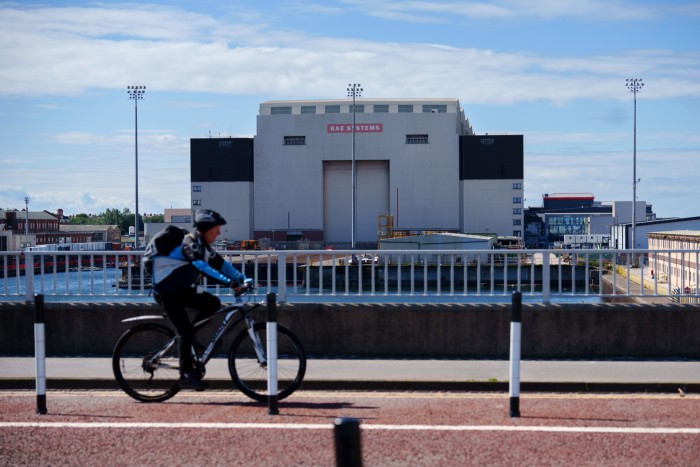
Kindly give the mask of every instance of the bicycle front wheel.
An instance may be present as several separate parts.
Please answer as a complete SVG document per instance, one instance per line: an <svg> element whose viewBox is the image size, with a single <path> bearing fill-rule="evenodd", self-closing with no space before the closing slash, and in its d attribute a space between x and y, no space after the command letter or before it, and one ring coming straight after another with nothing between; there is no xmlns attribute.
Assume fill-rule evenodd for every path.
<svg viewBox="0 0 700 467"><path fill-rule="evenodd" d="M167 327L152 323L138 325L126 331L120 338L114 348L112 360L113 371L117 382L123 391L135 399L142 402L162 402L174 396L179 390L179 355L174 331Z"/></svg>
<svg viewBox="0 0 700 467"><path fill-rule="evenodd" d="M266 323L256 323L254 327L255 334L259 340L264 361L260 362L254 347L253 340L246 328L233 340L229 355L229 370L234 383L247 396L255 400L263 402L268 400L267 375L267 328ZM306 355L299 339L289 329L277 324L277 350L278 400L284 399L298 389L304 378L306 367Z"/></svg>

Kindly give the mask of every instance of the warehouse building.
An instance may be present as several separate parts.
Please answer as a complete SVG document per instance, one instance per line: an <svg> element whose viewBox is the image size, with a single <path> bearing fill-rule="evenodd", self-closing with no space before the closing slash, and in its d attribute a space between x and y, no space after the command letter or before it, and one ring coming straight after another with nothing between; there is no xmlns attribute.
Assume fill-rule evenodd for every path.
<svg viewBox="0 0 700 467"><path fill-rule="evenodd" d="M230 241L267 238L274 243L303 240L333 245L340 248L350 247L353 236L359 248L376 248L387 219L391 219L390 232L407 234L434 231L523 237L523 135L475 135L457 99L357 99L353 109L353 99L337 100L273 101L261 103L255 138L212 138L191 140L192 208L204 207L218 210L231 222L222 229L222 237ZM353 159L356 170L354 190L352 173Z"/></svg>

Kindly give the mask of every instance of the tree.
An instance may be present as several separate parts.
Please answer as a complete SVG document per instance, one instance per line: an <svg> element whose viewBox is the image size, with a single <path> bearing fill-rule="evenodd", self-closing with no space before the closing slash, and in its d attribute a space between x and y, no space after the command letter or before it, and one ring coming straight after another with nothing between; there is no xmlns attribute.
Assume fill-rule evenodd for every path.
<svg viewBox="0 0 700 467"><path fill-rule="evenodd" d="M134 226L135 222L134 214L130 212L129 208L125 208L121 211L114 209L108 209L101 214L95 215L81 213L70 218L69 223L73 225L117 225L123 233L129 232L129 227ZM143 231L143 226L144 222L163 222L163 215L156 215L150 216L144 219L140 214L139 219L140 231Z"/></svg>
<svg viewBox="0 0 700 467"><path fill-rule="evenodd" d="M118 225L122 232L128 232L130 227L134 226L135 222L134 218L134 214L130 212L129 208L124 208L121 212L117 209L107 209L100 217L102 221L100 224L114 225ZM140 214L139 217L139 223L142 227L143 222Z"/></svg>
<svg viewBox="0 0 700 467"><path fill-rule="evenodd" d="M80 213L73 216L69 219L68 223L71 225L84 225L95 224L97 219L94 215L89 215L84 213Z"/></svg>
<svg viewBox="0 0 700 467"><path fill-rule="evenodd" d="M152 214L144 217L143 220L146 223L163 223L164 221L164 215L160 214L156 215L157 214Z"/></svg>

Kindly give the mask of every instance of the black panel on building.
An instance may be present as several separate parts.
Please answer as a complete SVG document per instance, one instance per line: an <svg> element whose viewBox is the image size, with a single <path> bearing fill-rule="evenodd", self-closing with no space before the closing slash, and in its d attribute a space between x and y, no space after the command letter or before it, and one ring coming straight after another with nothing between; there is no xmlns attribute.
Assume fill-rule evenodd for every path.
<svg viewBox="0 0 700 467"><path fill-rule="evenodd" d="M555 195L551 196L548 194L543 194L543 205L545 212L552 211L557 211L561 212L565 211L576 212L577 209L583 209L588 211L588 209L594 207L594 195L578 194L571 193L565 196L561 195ZM607 206L607 211L612 212L612 206Z"/></svg>
<svg viewBox="0 0 700 467"><path fill-rule="evenodd" d="M190 142L191 147L190 160L192 182L242 181L254 181L254 166L253 162L254 148L254 138L205 138L197 139L193 138Z"/></svg>
<svg viewBox="0 0 700 467"><path fill-rule="evenodd" d="M459 151L460 157L459 162L460 180L516 179L524 179L524 164L523 135L470 135L468 136L460 136L459 145Z"/></svg>

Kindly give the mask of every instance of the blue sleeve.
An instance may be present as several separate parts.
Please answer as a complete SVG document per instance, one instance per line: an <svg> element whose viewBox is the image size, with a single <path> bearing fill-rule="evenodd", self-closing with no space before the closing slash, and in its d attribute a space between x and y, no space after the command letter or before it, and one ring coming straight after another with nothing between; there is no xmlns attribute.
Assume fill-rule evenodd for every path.
<svg viewBox="0 0 700 467"><path fill-rule="evenodd" d="M232 281L231 276L223 274L217 270L211 267L206 261L197 259L190 263L201 272L201 273L210 278L221 282L229 286ZM230 263L226 263L230 265Z"/></svg>
<svg viewBox="0 0 700 467"><path fill-rule="evenodd" d="M227 276L232 278L242 286L246 278L246 276L240 272L228 261L224 261L222 265L222 272Z"/></svg>

